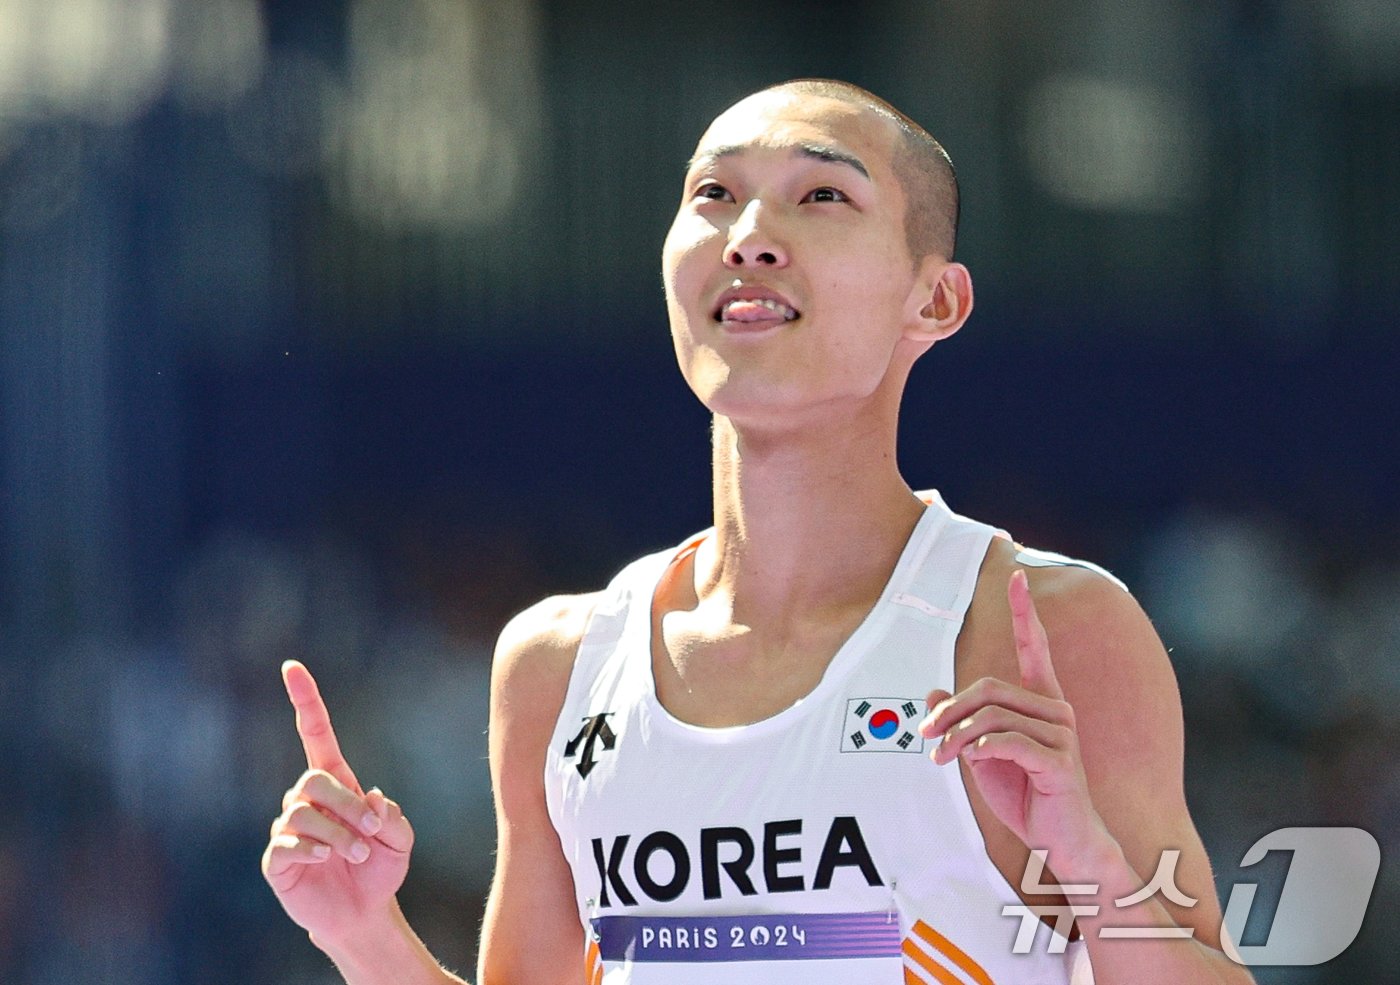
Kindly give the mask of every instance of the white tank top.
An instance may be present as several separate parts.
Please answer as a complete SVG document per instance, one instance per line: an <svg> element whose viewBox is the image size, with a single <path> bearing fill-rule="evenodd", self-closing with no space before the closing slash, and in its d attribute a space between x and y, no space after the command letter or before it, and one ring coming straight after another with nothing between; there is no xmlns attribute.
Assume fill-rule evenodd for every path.
<svg viewBox="0 0 1400 985"><path fill-rule="evenodd" d="M702 728L674 719L657 700L651 662L651 603L659 580L678 552L670 550L640 559L623 570L600 597L583 638L546 760L546 803L572 871L579 915L587 936L589 985L789 985L957 985L1086 985L1093 982L1083 941L1069 942L1039 922L1028 953L1012 953L1022 919L1002 909L1021 900L989 859L956 764L934 765L915 727L926 713L925 694L934 687L954 691L954 648L993 529L950 512L935 492L922 494L932 502L919 521L876 605L833 658L817 686L796 704L758 723L728 728Z"/></svg>

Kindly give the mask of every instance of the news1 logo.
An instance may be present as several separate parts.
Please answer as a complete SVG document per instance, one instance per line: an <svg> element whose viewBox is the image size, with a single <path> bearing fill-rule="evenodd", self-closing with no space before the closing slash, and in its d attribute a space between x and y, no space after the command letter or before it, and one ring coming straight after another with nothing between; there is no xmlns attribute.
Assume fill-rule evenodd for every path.
<svg viewBox="0 0 1400 985"><path fill-rule="evenodd" d="M1274 911L1262 944L1244 944L1260 885L1267 881L1234 883L1225 906L1221 934L1222 950L1236 963L1251 966L1308 966L1322 964L1340 955L1359 935L1380 867L1380 848L1372 834L1355 827L1286 827L1267 834L1250 847L1239 864L1243 870L1261 864L1270 853L1283 853L1290 857ZM1056 934L1049 937L1048 953L1063 953L1074 917L1098 915L1100 904L1031 905L1021 903L1004 905L1003 915L1021 920L1012 950L1016 954L1029 953L1046 917L1053 917ZM1183 893L1174 881L1179 850L1163 851L1156 872L1140 890L1112 902L1119 908L1133 906L1159 894L1186 908L1199 902ZM1069 901L1078 896L1095 896L1098 884L1043 884L1046 852L1032 849L1020 886L1028 894L1060 893ZM1138 927L1109 925L1097 931L1100 938L1192 938L1196 929L1190 926ZM1267 916L1267 903L1261 903L1259 916Z"/></svg>
<svg viewBox="0 0 1400 985"><path fill-rule="evenodd" d="M1230 959L1248 966L1312 966L1338 957L1359 935L1380 867L1380 848L1372 834L1355 827L1289 827L1273 831L1254 843L1240 862L1241 869L1261 863L1270 852L1290 852L1292 856L1265 943L1256 946L1234 943L1243 940L1258 886L1254 883L1235 883L1225 906L1222 945Z"/></svg>

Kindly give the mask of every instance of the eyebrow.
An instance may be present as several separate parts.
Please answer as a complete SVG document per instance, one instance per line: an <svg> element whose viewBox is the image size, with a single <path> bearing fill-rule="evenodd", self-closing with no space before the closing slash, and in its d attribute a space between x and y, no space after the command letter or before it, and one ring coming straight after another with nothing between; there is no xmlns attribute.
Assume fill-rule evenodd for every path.
<svg viewBox="0 0 1400 985"><path fill-rule="evenodd" d="M859 158L845 151L826 145L803 143L791 148L794 155L822 161L847 165L871 181L869 171ZM723 145L698 154L687 162L686 169L687 175L702 161L714 160L738 154L748 149L748 145Z"/></svg>

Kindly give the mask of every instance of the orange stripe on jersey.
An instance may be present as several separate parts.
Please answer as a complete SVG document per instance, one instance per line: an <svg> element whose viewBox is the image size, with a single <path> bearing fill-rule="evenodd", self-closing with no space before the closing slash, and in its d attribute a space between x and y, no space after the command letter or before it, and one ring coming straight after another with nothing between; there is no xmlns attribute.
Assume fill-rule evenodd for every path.
<svg viewBox="0 0 1400 985"><path fill-rule="evenodd" d="M695 538L680 549L667 565L653 590L650 612L654 621L657 617L658 611L665 599L670 597L673 591L673 581L685 560L695 553L699 547L707 538L709 534L704 534Z"/></svg>
<svg viewBox="0 0 1400 985"><path fill-rule="evenodd" d="M604 970L602 965L599 947L596 941L590 940L586 953L587 985L601 985Z"/></svg>
<svg viewBox="0 0 1400 985"><path fill-rule="evenodd" d="M923 979L916 975L907 965L904 969L904 981L905 985L926 985Z"/></svg>
<svg viewBox="0 0 1400 985"><path fill-rule="evenodd" d="M912 960L929 973L942 985L966 985L963 981L945 968L913 942L911 938L904 938L902 950L906 957ZM905 971L905 983L914 982L923 985L922 981L906 966Z"/></svg>
<svg viewBox="0 0 1400 985"><path fill-rule="evenodd" d="M949 940L920 919L915 923L912 929L915 934L950 960L980 985L994 985L993 981L983 968L968 955Z"/></svg>

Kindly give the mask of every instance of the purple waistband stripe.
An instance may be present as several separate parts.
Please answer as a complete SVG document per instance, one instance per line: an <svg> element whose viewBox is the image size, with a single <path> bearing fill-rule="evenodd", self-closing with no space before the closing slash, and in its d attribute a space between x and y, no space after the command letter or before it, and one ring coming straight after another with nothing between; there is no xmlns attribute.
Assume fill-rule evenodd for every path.
<svg viewBox="0 0 1400 985"><path fill-rule="evenodd" d="M899 922L884 913L820 913L711 916L705 917L643 916L605 916L592 920L603 961L660 962L716 962L899 957L902 940Z"/></svg>

